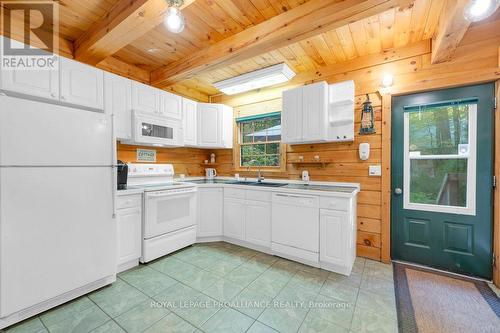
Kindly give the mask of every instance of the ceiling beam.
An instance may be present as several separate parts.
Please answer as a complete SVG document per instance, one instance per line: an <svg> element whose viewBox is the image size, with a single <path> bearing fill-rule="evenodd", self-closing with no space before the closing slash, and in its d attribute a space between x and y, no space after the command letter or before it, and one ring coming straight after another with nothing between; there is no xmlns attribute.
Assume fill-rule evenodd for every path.
<svg viewBox="0 0 500 333"><path fill-rule="evenodd" d="M462 40L470 25L470 22L464 17L464 10L469 1L470 0L446 0L446 3L441 12L438 23L438 29L432 44L432 50L431 63L434 64L445 62L451 60L456 49Z"/></svg>
<svg viewBox="0 0 500 333"><path fill-rule="evenodd" d="M136 40L161 23L168 6L166 0L120 0L115 4L111 10L98 21L93 24L91 28L81 35L74 43L76 59L90 64L95 65L101 61L117 52L122 48ZM180 8L185 8L196 0L184 0L184 4Z"/></svg>
<svg viewBox="0 0 500 333"><path fill-rule="evenodd" d="M164 87L192 77L202 72L218 69L311 37L377 14L398 6L412 4L413 0L352 0L336 1L312 0L301 5L212 45L180 60L152 72L151 84L158 87Z"/></svg>

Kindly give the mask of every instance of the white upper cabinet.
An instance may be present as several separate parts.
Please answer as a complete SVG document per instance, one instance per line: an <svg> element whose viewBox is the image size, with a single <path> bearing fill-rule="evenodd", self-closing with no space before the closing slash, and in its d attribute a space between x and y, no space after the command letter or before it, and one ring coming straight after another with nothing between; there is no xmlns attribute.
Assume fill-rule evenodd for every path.
<svg viewBox="0 0 500 333"><path fill-rule="evenodd" d="M109 73L105 73L105 112L114 115L114 129L116 138L119 139L130 140L132 137L132 123L131 98L132 82L125 78Z"/></svg>
<svg viewBox="0 0 500 333"><path fill-rule="evenodd" d="M326 112L328 105L328 86L324 81L302 87L302 110L303 114L302 129L302 142L314 142L323 140L325 137L327 126L327 112Z"/></svg>
<svg viewBox="0 0 500 333"><path fill-rule="evenodd" d="M289 90L283 92L283 111L281 116L282 128L282 141L286 143L290 143L299 142L302 140L302 88L297 88Z"/></svg>
<svg viewBox="0 0 500 333"><path fill-rule="evenodd" d="M60 75L61 79L60 83L61 91L60 99L63 102L101 110L104 108L103 83L104 79L103 71L99 69L65 58L61 58L61 62Z"/></svg>
<svg viewBox="0 0 500 333"><path fill-rule="evenodd" d="M161 104L161 95L162 91L147 85L134 81L132 84L132 110L140 112L154 114L160 114Z"/></svg>
<svg viewBox="0 0 500 333"><path fill-rule="evenodd" d="M198 106L198 145L202 147L217 147L222 145L222 127L221 129L222 122L220 108L218 104L199 103Z"/></svg>
<svg viewBox="0 0 500 333"><path fill-rule="evenodd" d="M232 148L233 134L233 108L220 104L198 103L198 125L197 123L198 131L198 147L215 148Z"/></svg>
<svg viewBox="0 0 500 333"><path fill-rule="evenodd" d="M345 81L335 84L331 84L329 87L329 101L328 118L330 125L328 128L328 137L329 137L336 141L354 141L354 88L355 90L354 81Z"/></svg>
<svg viewBox="0 0 500 333"><path fill-rule="evenodd" d="M190 100L186 98L182 98L183 121L184 137L184 144L188 146L197 146L197 121L198 123L197 114L197 102Z"/></svg>
<svg viewBox="0 0 500 333"><path fill-rule="evenodd" d="M329 86L324 82L320 82L297 88L283 92L282 129L282 139L283 143L296 144L342 141L352 141L354 137L354 81L346 81L333 85Z"/></svg>
<svg viewBox="0 0 500 333"><path fill-rule="evenodd" d="M182 118L182 102L183 98L174 94L167 92L161 92L161 108L160 110L162 115L172 119L181 120Z"/></svg>
<svg viewBox="0 0 500 333"><path fill-rule="evenodd" d="M18 69L12 70L4 70L0 71L0 84L2 90L25 95L54 100L59 100L59 57L54 56L54 68L50 70L22 70ZM11 41L12 44L20 46L22 43L12 40ZM2 42L2 38L0 38L0 42Z"/></svg>
<svg viewBox="0 0 500 333"><path fill-rule="evenodd" d="M234 123L233 108L226 105L222 105L222 143L221 148L232 148L233 146L233 125Z"/></svg>

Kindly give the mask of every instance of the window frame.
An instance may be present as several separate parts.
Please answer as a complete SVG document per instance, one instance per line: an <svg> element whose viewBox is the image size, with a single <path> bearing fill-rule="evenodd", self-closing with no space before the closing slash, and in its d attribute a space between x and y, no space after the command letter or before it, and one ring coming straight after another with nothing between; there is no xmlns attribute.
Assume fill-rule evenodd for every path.
<svg viewBox="0 0 500 333"><path fill-rule="evenodd" d="M234 137L234 161L233 161L236 171L244 172L247 171L256 171L260 170L266 172L277 172L282 173L286 172L286 153L287 145L280 140L268 141L256 143L242 143L242 124L243 124L249 121L253 121L258 120L239 121L235 118L234 127L234 133L236 134ZM279 143L279 156L280 166L255 166L247 167L241 165L241 147L246 145L265 144L269 143ZM278 115L273 115L269 112L269 117L266 117L266 114L258 115L262 120L267 118L271 118Z"/></svg>
<svg viewBox="0 0 500 333"><path fill-rule="evenodd" d="M476 216L476 172L477 128L477 103L469 102L468 118L469 130L468 128L469 152L465 155L454 154L432 155L410 155L409 136L410 123L409 112L404 112L404 140L403 173L403 208L409 210L466 215ZM410 196L411 170L411 160L436 160L438 159L467 159L467 195L465 207L411 202Z"/></svg>

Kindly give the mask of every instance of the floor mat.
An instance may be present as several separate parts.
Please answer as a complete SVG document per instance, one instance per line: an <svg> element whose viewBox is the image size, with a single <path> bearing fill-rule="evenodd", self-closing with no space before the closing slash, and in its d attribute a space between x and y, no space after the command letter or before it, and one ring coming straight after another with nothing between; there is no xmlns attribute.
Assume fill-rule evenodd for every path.
<svg viewBox="0 0 500 333"><path fill-rule="evenodd" d="M449 274L424 269L399 263L394 263L394 277L397 307L398 311L398 322L400 333L411 333L415 332L424 333L438 332L443 333L472 332L500 332L500 300L485 282Z"/></svg>

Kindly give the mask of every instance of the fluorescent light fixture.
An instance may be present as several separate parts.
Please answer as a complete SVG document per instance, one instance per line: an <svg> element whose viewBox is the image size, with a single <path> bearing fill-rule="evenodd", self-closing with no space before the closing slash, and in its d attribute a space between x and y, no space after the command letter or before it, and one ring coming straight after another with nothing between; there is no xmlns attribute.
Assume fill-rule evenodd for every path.
<svg viewBox="0 0 500 333"><path fill-rule="evenodd" d="M280 64L275 65L237 76L229 79L217 82L213 84L217 89L228 95L232 95L260 88L274 85L286 82L288 81L296 75L285 62Z"/></svg>
<svg viewBox="0 0 500 333"><path fill-rule="evenodd" d="M480 21L490 16L497 10L500 5L500 0L470 0L464 11L464 15L468 21L475 22Z"/></svg>

